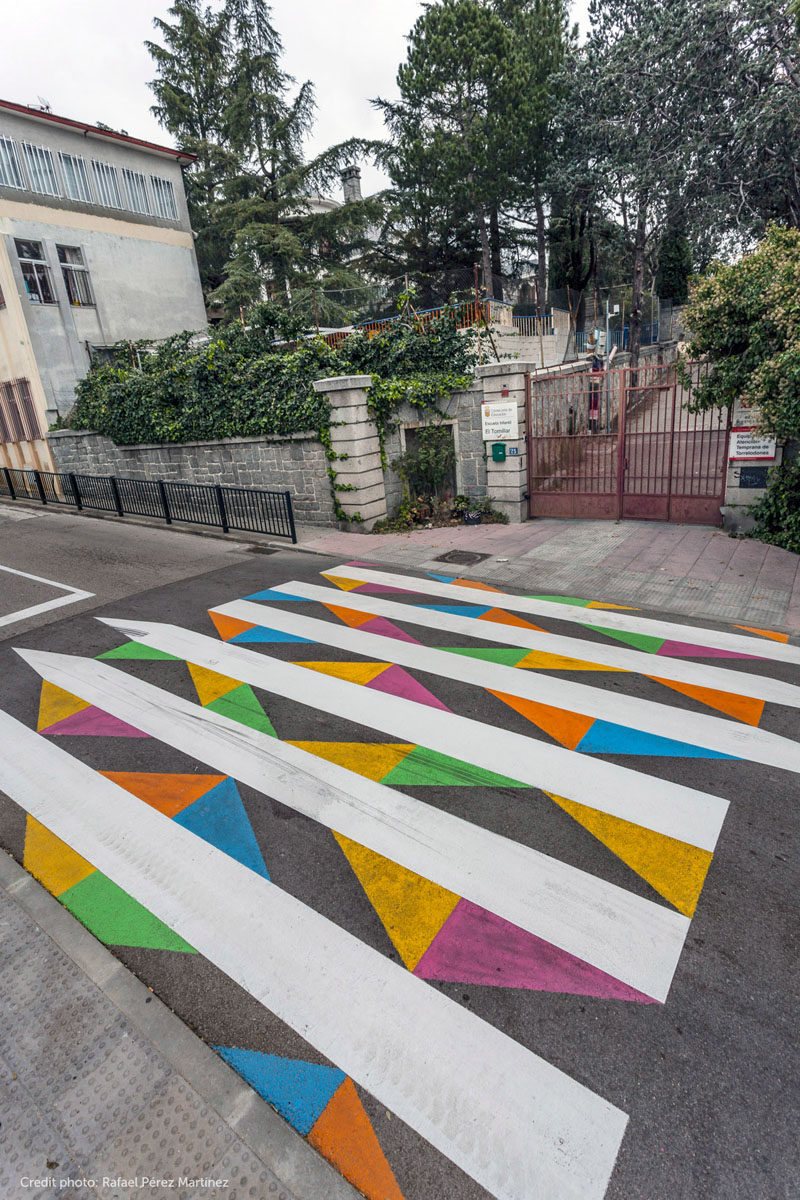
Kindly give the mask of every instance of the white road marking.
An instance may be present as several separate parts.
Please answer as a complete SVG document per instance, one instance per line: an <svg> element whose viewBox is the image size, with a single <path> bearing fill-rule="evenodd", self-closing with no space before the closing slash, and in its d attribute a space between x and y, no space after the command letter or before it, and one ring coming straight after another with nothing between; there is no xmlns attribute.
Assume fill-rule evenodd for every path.
<svg viewBox="0 0 800 1200"><path fill-rule="evenodd" d="M585 684L520 670L509 666L476 659L321 620L306 615L240 599L215 608L210 611L271 628L380 661L387 661L437 676L504 693L686 743L798 773L800 769L800 744L756 727L594 687ZM474 627L474 636L480 636L480 625Z"/></svg>
<svg viewBox="0 0 800 1200"><path fill-rule="evenodd" d="M604 627L698 645L754 655L765 659L800 664L800 646L794 646L763 638L645 618L623 612L582 608L553 601L547 601L500 592L484 591L431 579L347 566L339 566L320 573L324 575L400 587L410 592L435 596L451 603L463 602L473 604L483 601L503 609L586 625ZM349 593L341 593L343 605Z"/></svg>
<svg viewBox="0 0 800 1200"><path fill-rule="evenodd" d="M265 690L388 733L560 795L706 850L713 850L729 803L725 799L585 756L504 729L312 671L172 625L102 618L102 622L141 642Z"/></svg>
<svg viewBox="0 0 800 1200"><path fill-rule="evenodd" d="M5 566L0 566L1 571L64 591L66 594L16 612L0 616L0 627L13 624L54 609L93 597L94 593L74 588L70 586Z"/></svg>
<svg viewBox="0 0 800 1200"><path fill-rule="evenodd" d="M273 589L306 599L383 617L395 621L515 647L555 654L622 669L630 672L751 697L800 709L800 687L781 680L686 659L658 656L619 645L606 644L482 620L476 624L474 618L436 611L420 605L404 604L377 596L352 592L335 593L329 588L293 580ZM494 607L488 592L485 601L487 607Z"/></svg>
<svg viewBox="0 0 800 1200"><path fill-rule="evenodd" d="M473 1178L500 1200L602 1200L628 1120L625 1114L513 1040L258 875L0 712L0 786L13 800L136 899Z"/></svg>
<svg viewBox="0 0 800 1200"><path fill-rule="evenodd" d="M680 914L517 843L187 701L103 663L46 652L17 651L40 675L186 754L196 758L459 895L469 899L660 1001L665 1001L690 922Z"/></svg>

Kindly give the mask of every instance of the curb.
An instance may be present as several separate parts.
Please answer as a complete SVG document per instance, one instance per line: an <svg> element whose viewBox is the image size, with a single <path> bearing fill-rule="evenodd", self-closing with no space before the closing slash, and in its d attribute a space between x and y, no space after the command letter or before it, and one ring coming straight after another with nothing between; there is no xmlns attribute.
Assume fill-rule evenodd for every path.
<svg viewBox="0 0 800 1200"><path fill-rule="evenodd" d="M295 1200L361 1200L364 1198L213 1051L28 873L5 851L0 856L0 887L80 969L202 1100L289 1190Z"/></svg>

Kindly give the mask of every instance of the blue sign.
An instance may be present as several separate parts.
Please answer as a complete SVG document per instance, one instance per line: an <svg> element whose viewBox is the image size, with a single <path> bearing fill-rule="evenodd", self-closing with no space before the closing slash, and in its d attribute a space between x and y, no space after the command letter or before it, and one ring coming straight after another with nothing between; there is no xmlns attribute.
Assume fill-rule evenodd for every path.
<svg viewBox="0 0 800 1200"><path fill-rule="evenodd" d="M519 456L519 447L515 446L510 446L506 449L509 456Z"/></svg>

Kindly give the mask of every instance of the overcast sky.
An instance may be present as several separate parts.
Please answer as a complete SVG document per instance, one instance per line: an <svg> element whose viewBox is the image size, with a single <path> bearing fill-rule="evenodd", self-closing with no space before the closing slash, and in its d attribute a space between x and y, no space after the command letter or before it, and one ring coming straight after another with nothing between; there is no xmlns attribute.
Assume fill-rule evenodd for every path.
<svg viewBox="0 0 800 1200"><path fill-rule="evenodd" d="M154 74L153 64L143 44L146 39L157 40L152 23L155 16L166 16L170 0L28 0L4 6L2 45L0 49L0 87L3 99L25 104L48 103L55 113L92 123L100 121L138 137L169 144L170 140L149 112L153 98L147 84ZM368 101L375 96L394 97L396 68L405 56L405 38L422 8L421 0L272 0L273 23L284 42L283 68L299 81L309 79L314 83L318 118L307 148L310 155L350 136L381 137L383 122ZM381 187L381 176L364 164L363 175L365 192ZM584 21L587 0L574 0L573 19Z"/></svg>

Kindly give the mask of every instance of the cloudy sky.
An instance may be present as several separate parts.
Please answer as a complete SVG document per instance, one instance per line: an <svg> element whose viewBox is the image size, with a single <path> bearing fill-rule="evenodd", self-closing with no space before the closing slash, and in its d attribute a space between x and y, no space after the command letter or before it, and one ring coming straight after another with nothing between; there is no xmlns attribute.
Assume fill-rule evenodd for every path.
<svg viewBox="0 0 800 1200"><path fill-rule="evenodd" d="M146 84L153 76L153 64L143 44L146 39L156 40L152 18L166 16L170 0L28 0L14 5L5 5L0 63L0 96L22 104L48 103L55 113L90 122L100 121L144 139L170 142L149 111L153 98ZM317 123L307 148L310 154L351 136L381 137L382 121L369 102L374 96L393 97L397 66L405 55L405 38L422 8L421 0L272 0L273 22L284 43L284 68L300 81L309 79L314 83L317 103ZM381 185L380 175L366 165L363 171L366 192ZM587 0L575 0L573 18L584 21Z"/></svg>

